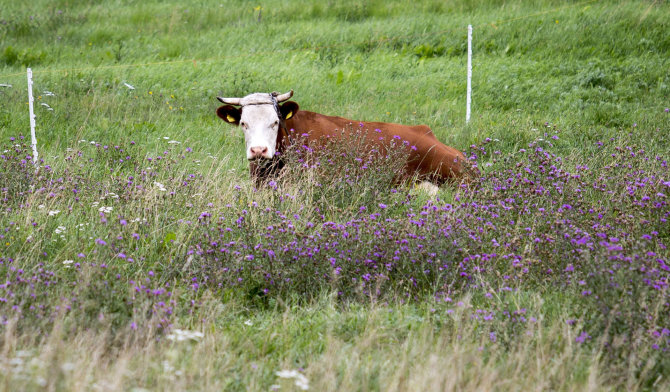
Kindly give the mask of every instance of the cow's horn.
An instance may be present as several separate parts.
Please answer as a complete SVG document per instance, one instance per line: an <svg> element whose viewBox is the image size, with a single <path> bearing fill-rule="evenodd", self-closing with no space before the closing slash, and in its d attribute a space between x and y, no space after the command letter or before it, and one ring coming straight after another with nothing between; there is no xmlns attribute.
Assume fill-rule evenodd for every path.
<svg viewBox="0 0 670 392"><path fill-rule="evenodd" d="M241 98L231 98L217 97L218 100L223 103L233 105L240 105Z"/></svg>
<svg viewBox="0 0 670 392"><path fill-rule="evenodd" d="M291 98L293 94L293 90L290 90L290 91L284 94L278 95L276 98L277 102L282 102L287 100Z"/></svg>

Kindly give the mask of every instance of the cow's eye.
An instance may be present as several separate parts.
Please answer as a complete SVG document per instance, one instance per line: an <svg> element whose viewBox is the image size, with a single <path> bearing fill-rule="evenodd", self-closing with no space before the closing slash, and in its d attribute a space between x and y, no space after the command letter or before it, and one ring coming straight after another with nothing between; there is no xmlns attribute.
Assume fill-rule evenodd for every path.
<svg viewBox="0 0 670 392"><path fill-rule="evenodd" d="M244 122L240 122L240 126L244 128L246 128L247 124Z"/></svg>
<svg viewBox="0 0 670 392"><path fill-rule="evenodd" d="M273 124L273 126L277 126L278 125L278 121L275 121Z"/></svg>

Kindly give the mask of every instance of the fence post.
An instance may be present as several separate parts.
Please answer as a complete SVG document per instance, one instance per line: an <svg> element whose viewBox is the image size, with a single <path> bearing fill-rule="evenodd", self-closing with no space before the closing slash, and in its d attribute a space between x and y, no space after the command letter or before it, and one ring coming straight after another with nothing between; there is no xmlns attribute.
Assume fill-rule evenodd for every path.
<svg viewBox="0 0 670 392"><path fill-rule="evenodd" d="M472 67L472 25L468 25L468 47L467 70L467 86L466 109L466 124L468 124L470 120L471 114L471 89Z"/></svg>
<svg viewBox="0 0 670 392"><path fill-rule="evenodd" d="M28 95L29 101L30 129L31 127L31 142L33 154L33 164L36 165L38 164L38 154L36 144L37 144L35 132L35 118L33 104L34 104L33 91L32 71L31 68L27 68Z"/></svg>

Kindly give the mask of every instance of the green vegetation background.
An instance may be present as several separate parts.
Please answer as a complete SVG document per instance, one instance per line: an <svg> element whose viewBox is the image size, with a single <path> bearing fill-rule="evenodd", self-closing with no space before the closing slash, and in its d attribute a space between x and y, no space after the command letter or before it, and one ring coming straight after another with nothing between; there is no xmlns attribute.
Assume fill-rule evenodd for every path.
<svg viewBox="0 0 670 392"><path fill-rule="evenodd" d="M530 130L545 122L557 124L570 135L570 148L585 148L597 139L633 125L648 125L666 104L670 86L667 54L670 47L666 4L619 2L462 2L245 2L120 2L113 6L105 2L5 2L0 19L0 75L20 73L2 80L16 86L10 90L4 89L0 120L3 134L26 129L25 113L24 66L34 68L36 88L57 92L57 98L42 97L55 111L37 108L41 149L61 148L83 137L151 141L163 135L206 146L212 153L240 155L241 135L224 127L214 115L216 95L239 96L258 91L296 91L294 99L307 109L357 119L429 124L443 141L464 150L471 142L487 137L500 138L507 148L514 148L537 136ZM473 118L470 128L464 126L466 76L466 25L474 25ZM230 164L241 169L246 163L236 158ZM122 83L129 83L137 89L130 92Z"/></svg>
<svg viewBox="0 0 670 392"><path fill-rule="evenodd" d="M57 167L67 148L78 148L81 139L112 145L136 142L139 156L154 156L166 148L164 136L192 148L201 174L208 176L213 190L236 184L249 188L241 133L215 118L216 96L242 96L252 92L295 91L294 98L304 109L356 119L429 125L443 142L463 150L488 138L499 140L496 148L510 154L544 135L547 123L562 130L554 151L575 162L596 153L595 142L626 134L652 154L669 155L670 116L664 111L670 104L670 8L666 2L626 1L563 2L559 1L192 1L1 1L0 6L0 82L14 87L0 87L0 136L4 144L10 136L29 135L25 67L33 67L35 85L38 149L44 162ZM184 346L161 345L152 340L107 346L107 339L87 330L75 336L39 339L4 329L3 364L23 350L46 365L25 369L29 381L6 372L0 378L6 391L18 385L38 389L45 385L64 390L84 389L96 385L103 389L195 389L268 390L275 382L290 390L273 372L282 368L305 367L316 390L370 390L525 389L654 388L661 379L637 362L610 368L600 358L597 344L581 349L565 329L566 311L574 299L550 290L517 294L503 300L534 309L547 317L537 340L477 353L492 338L476 333L477 325L465 311L462 326L434 313L434 303L337 305L327 296L308 305L284 303L258 308L242 299L213 298L209 303L212 323L202 326L195 317L185 316L177 323L187 329L205 329L206 341ZM473 114L471 124L465 126L466 24L474 25ZM137 267L147 270L161 263L161 252L147 246L147 262ZM105 181L108 167L103 164L89 168L90 177ZM155 238L160 243L169 235L157 219ZM2 228L17 217L5 212L0 218ZM452 192L447 184L439 193L448 200ZM64 369L62 363L74 363L81 372ZM179 215L179 209L164 214Z"/></svg>

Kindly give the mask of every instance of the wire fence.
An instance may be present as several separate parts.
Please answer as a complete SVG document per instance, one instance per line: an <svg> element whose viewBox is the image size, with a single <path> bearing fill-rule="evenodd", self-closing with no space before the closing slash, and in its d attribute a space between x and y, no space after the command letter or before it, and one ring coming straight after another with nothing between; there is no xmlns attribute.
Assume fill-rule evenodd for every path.
<svg viewBox="0 0 670 392"><path fill-rule="evenodd" d="M199 64L208 64L220 62L236 58L255 57L253 56L315 51L348 47L380 45L390 42L404 40L415 40L432 36L437 36L449 33L467 33L467 26L456 27L418 34L409 34L356 42L344 42L326 45L274 50L260 51L231 55L206 58L196 58L160 61L124 64L115 64L95 66L74 67L51 69L33 70L33 74L60 73L91 71L159 66L166 65L192 63L195 67ZM496 29L501 25L557 12L567 9L583 6L601 1L602 0L587 0L581 2L573 3L535 13L473 25L473 29L490 28ZM25 71L1 75L0 78L7 78L25 76Z"/></svg>

